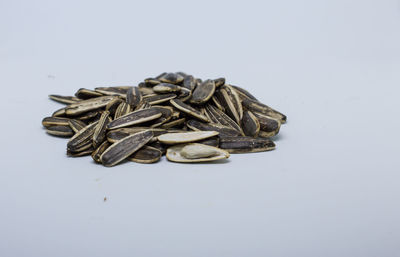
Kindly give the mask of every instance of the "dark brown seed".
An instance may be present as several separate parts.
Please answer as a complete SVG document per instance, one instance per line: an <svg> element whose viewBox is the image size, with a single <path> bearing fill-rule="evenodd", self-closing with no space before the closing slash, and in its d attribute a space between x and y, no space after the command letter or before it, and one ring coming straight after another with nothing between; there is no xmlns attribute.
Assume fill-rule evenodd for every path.
<svg viewBox="0 0 400 257"><path fill-rule="evenodd" d="M70 137L74 135L74 131L67 125L68 126L62 125L58 125L56 126L51 126L46 128L46 132L49 134L56 136L63 137Z"/></svg>
<svg viewBox="0 0 400 257"><path fill-rule="evenodd" d="M116 119L109 123L107 127L109 129L114 129L119 128L126 127L142 123L159 118L162 114L160 111L154 108L150 108L148 109L140 110L132 112Z"/></svg>
<svg viewBox="0 0 400 257"><path fill-rule="evenodd" d="M227 91L224 87L221 87L216 93L216 95L219 101L224 108L226 112L235 122L239 124L240 122L240 118L237 110L234 103L233 102Z"/></svg>
<svg viewBox="0 0 400 257"><path fill-rule="evenodd" d="M87 126L87 124L80 120L72 119L71 118L68 122L68 124L75 133L76 133L82 129Z"/></svg>
<svg viewBox="0 0 400 257"><path fill-rule="evenodd" d="M159 80L162 82L174 84L179 84L183 81L184 77L178 74L174 73L168 73L159 78Z"/></svg>
<svg viewBox="0 0 400 257"><path fill-rule="evenodd" d="M101 159L100 158L101 156L107 148L111 145L108 141L104 141L100 146L98 146L92 154L93 155L91 155L94 161L98 163L101 163Z"/></svg>
<svg viewBox="0 0 400 257"><path fill-rule="evenodd" d="M205 122L209 122L209 119L200 112L192 107L182 102L181 100L177 99L173 99L169 101L174 107L183 112L191 116L201 120Z"/></svg>
<svg viewBox="0 0 400 257"><path fill-rule="evenodd" d="M94 119L98 117L100 112L98 111L88 111L90 112L83 113L78 116L74 116L75 119L81 120L85 121Z"/></svg>
<svg viewBox="0 0 400 257"><path fill-rule="evenodd" d="M223 77L216 79L214 79L215 86L217 87L217 88L224 85L225 83L225 78L221 78Z"/></svg>
<svg viewBox="0 0 400 257"><path fill-rule="evenodd" d="M68 122L70 119L62 117L47 117L42 120L42 124L44 127L57 126L67 126L69 125Z"/></svg>
<svg viewBox="0 0 400 257"><path fill-rule="evenodd" d="M103 165L110 167L115 165L119 163L138 150L148 142L153 136L153 131L147 130L126 137L110 146L101 156L101 160Z"/></svg>
<svg viewBox="0 0 400 257"><path fill-rule="evenodd" d="M136 127L133 127L129 128L122 128L113 130L108 132L107 135L107 139L110 143L114 143L130 135L147 130L148 130L152 131L155 137L167 133L168 131L164 129L158 128L137 127Z"/></svg>
<svg viewBox="0 0 400 257"><path fill-rule="evenodd" d="M238 114L240 120L242 119L243 113L243 108L241 102L241 100L239 96L233 87L227 84L223 85L222 88L224 88L229 96Z"/></svg>
<svg viewBox="0 0 400 257"><path fill-rule="evenodd" d="M106 111L109 111L110 115L110 117L114 117L116 111L119 105L123 102L125 102L121 99L123 98L116 97L108 103L105 108Z"/></svg>
<svg viewBox="0 0 400 257"><path fill-rule="evenodd" d="M159 161L162 155L162 152L156 148L149 146L144 146L126 159L130 160L129 161L146 164L154 163Z"/></svg>
<svg viewBox="0 0 400 257"><path fill-rule="evenodd" d="M104 140L105 138L107 125L109 122L109 113L108 111L104 111L99 119L98 123L95 129L93 136L93 147L95 148L101 144Z"/></svg>
<svg viewBox="0 0 400 257"><path fill-rule="evenodd" d="M244 135L244 134L241 127L233 120L230 117L220 110L212 105L211 106L210 104L206 106L206 109L213 118L213 120L217 120L213 122L216 123L218 123L222 125L230 127L236 130L241 134Z"/></svg>
<svg viewBox="0 0 400 257"><path fill-rule="evenodd" d="M253 137L257 137L260 131L260 124L257 118L253 113L249 111L246 111L243 113L243 117L241 123L244 133L247 136Z"/></svg>
<svg viewBox="0 0 400 257"><path fill-rule="evenodd" d="M104 95L100 93L93 90L82 88L80 88L75 94L76 97L80 99L88 99L97 97L102 96Z"/></svg>
<svg viewBox="0 0 400 257"><path fill-rule="evenodd" d="M179 92L181 88L181 87L174 84L166 83L161 83L153 87L153 91L156 93L161 94L170 93Z"/></svg>
<svg viewBox="0 0 400 257"><path fill-rule="evenodd" d="M220 139L219 148L224 149L230 153L247 153L267 151L275 149L275 145L274 142L268 139L264 138L239 137L226 137Z"/></svg>
<svg viewBox="0 0 400 257"><path fill-rule="evenodd" d="M218 147L219 145L219 137L217 136L215 137L213 137L203 140L196 142L198 143L211 146Z"/></svg>
<svg viewBox="0 0 400 257"><path fill-rule="evenodd" d="M141 105L140 104L143 100L142 95L138 87L132 87L128 90L127 94L126 101L130 106L133 111L137 106Z"/></svg>
<svg viewBox="0 0 400 257"><path fill-rule="evenodd" d="M53 95L49 95L49 98L55 101L60 103L67 104L75 103L79 101L80 101L80 99L76 97L70 96Z"/></svg>
<svg viewBox="0 0 400 257"><path fill-rule="evenodd" d="M265 115L258 113L255 112L254 114L257 118L260 124L260 131L259 136L262 137L271 137L279 133L280 128L281 124L280 121Z"/></svg>
<svg viewBox="0 0 400 257"><path fill-rule="evenodd" d="M195 88L192 94L192 96L190 100L191 103L196 104L203 104L207 102L213 95L215 91L215 84L213 80L207 80Z"/></svg>
<svg viewBox="0 0 400 257"><path fill-rule="evenodd" d="M248 98L252 99L256 101L258 100L251 94L246 90L242 88L237 86L231 85L235 90L238 94L239 96L242 100Z"/></svg>
<svg viewBox="0 0 400 257"><path fill-rule="evenodd" d="M140 83L138 87L140 92L141 92L142 96L151 95L155 94L154 93L153 89L149 87L140 87Z"/></svg>
<svg viewBox="0 0 400 257"><path fill-rule="evenodd" d="M177 98L178 99L182 101L183 102L184 102L190 99L192 95L192 91L186 88L182 87L181 86L180 92Z"/></svg>
<svg viewBox="0 0 400 257"><path fill-rule="evenodd" d="M126 98L127 91L128 91L130 87L128 86L124 86L120 87L99 87L95 88L95 91L104 94L102 95L115 96L119 96L123 98Z"/></svg>
<svg viewBox="0 0 400 257"><path fill-rule="evenodd" d="M195 120L188 120L186 124L190 129L197 131L215 131L219 132L219 136L221 137L232 136L239 136L240 134L239 132L229 127L217 124L211 123L205 123Z"/></svg>
<svg viewBox="0 0 400 257"><path fill-rule="evenodd" d="M148 78L143 81L147 84L145 85L153 86L161 83L161 81L155 78Z"/></svg>
<svg viewBox="0 0 400 257"><path fill-rule="evenodd" d="M154 106L151 108L153 108L161 112L162 113L161 117L158 118L154 120L148 122L143 125L144 126L148 126L153 128L158 127L167 122L172 118L173 108L170 106Z"/></svg>
<svg viewBox="0 0 400 257"><path fill-rule="evenodd" d="M101 96L103 97L98 97L80 101L81 102L73 103L66 107L66 114L69 115L77 115L90 111L98 109L104 107L111 101L114 99L114 96Z"/></svg>
<svg viewBox="0 0 400 257"><path fill-rule="evenodd" d="M67 155L70 157L80 157L90 155L93 153L94 149L95 148L91 147L90 148L83 150L79 152L75 152L69 151L67 148Z"/></svg>
<svg viewBox="0 0 400 257"><path fill-rule="evenodd" d="M69 141L67 145L67 148L69 151L76 152L80 151L82 146L85 145L89 144L89 148L92 145L91 140L98 122L94 122L94 123L88 125L84 128L77 132Z"/></svg>
<svg viewBox="0 0 400 257"><path fill-rule="evenodd" d="M243 100L242 103L245 108L253 112L253 113L257 112L273 118L278 119L281 123L285 123L287 119L287 117L283 114L277 111L266 105L254 100L248 98Z"/></svg>
<svg viewBox="0 0 400 257"><path fill-rule="evenodd" d="M176 94L165 94L157 95L159 94L155 94L153 95L147 95L143 97L144 100L151 105L153 105L163 103L168 101L176 97Z"/></svg>
<svg viewBox="0 0 400 257"><path fill-rule="evenodd" d="M114 115L114 119L118 119L118 118L123 116L131 112L131 110L130 105L125 102L122 102L117 108Z"/></svg>
<svg viewBox="0 0 400 257"><path fill-rule="evenodd" d="M225 112L225 109L221 104L217 97L214 95L211 99L211 101L217 108L223 112Z"/></svg>
<svg viewBox="0 0 400 257"><path fill-rule="evenodd" d="M165 155L166 151L168 146L163 144L157 140L157 141L150 143L148 145L157 149L160 151L162 155Z"/></svg>
<svg viewBox="0 0 400 257"><path fill-rule="evenodd" d="M184 124L184 123L186 119L185 118L182 118L178 119L165 123L161 125L161 128L165 128L166 129L176 127Z"/></svg>
<svg viewBox="0 0 400 257"><path fill-rule="evenodd" d="M190 90L191 91L195 89L196 85L196 81L193 76L189 75L184 78L182 86Z"/></svg>

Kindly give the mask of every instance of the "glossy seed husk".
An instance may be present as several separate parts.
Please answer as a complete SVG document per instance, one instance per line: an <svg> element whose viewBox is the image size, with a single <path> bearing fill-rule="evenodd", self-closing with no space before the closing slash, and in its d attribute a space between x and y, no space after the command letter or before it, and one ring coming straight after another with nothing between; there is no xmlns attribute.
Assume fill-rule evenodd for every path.
<svg viewBox="0 0 400 257"><path fill-rule="evenodd" d="M219 148L224 149L230 153L249 153L267 151L275 149L275 143L269 139L263 138L240 137L226 137L220 139L220 143Z"/></svg>
<svg viewBox="0 0 400 257"><path fill-rule="evenodd" d="M174 99L170 100L170 102L174 107L183 112L189 115L205 122L209 122L210 120L199 111L188 105L182 102L181 100L177 99Z"/></svg>
<svg viewBox="0 0 400 257"><path fill-rule="evenodd" d="M160 111L154 108L148 108L150 109L145 109L132 112L118 118L109 123L107 126L108 129L113 129L130 126L142 123L159 118L162 114Z"/></svg>
<svg viewBox="0 0 400 257"><path fill-rule="evenodd" d="M194 89L190 102L194 104L203 104L207 102L213 95L215 91L216 86L213 80L206 80Z"/></svg>
<svg viewBox="0 0 400 257"><path fill-rule="evenodd" d="M160 150L154 147L148 146L144 146L133 154L127 158L130 162L131 161L139 163L148 164L157 162L161 159L162 153Z"/></svg>
<svg viewBox="0 0 400 257"><path fill-rule="evenodd" d="M242 120L241 122L243 129L245 135L248 136L253 137L257 137L260 131L260 123L256 116L251 112L249 111L245 111L243 114Z"/></svg>
<svg viewBox="0 0 400 257"><path fill-rule="evenodd" d="M100 158L103 165L109 167L113 166L121 162L138 150L143 146L153 137L153 133L149 130L136 133L122 139L112 145L102 154Z"/></svg>

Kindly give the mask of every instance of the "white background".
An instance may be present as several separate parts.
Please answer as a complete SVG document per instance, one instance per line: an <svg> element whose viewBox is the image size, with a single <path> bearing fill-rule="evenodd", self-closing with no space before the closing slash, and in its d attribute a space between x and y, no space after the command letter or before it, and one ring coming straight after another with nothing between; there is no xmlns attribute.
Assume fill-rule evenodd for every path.
<svg viewBox="0 0 400 257"><path fill-rule="evenodd" d="M400 163L399 159L400 13L400 1L389 0L221 1L13 1L0 0L1 169L0 176L0 257L17 256L208 256L294 256L383 257L400 256ZM244 87L264 102L288 115L288 123L282 127L275 151L255 154L232 155L228 163L218 164L184 165L162 161L151 166L129 163L110 168L95 165L90 157L70 159L65 155L66 140L48 136L41 126L41 119L62 106L47 99L48 94L72 94L80 87L91 88L104 85L135 85L146 77L157 75L164 71L184 71L202 78L227 77L227 82Z"/></svg>

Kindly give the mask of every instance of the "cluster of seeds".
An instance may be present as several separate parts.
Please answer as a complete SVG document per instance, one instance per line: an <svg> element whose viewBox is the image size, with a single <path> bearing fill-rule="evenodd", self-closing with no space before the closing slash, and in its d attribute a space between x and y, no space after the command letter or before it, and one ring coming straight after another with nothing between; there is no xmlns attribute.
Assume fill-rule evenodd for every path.
<svg viewBox="0 0 400 257"><path fill-rule="evenodd" d="M244 153L266 151L274 149L276 145L269 138L279 133L281 124L286 122L286 116L279 112L260 102L246 90L237 86L226 84L224 78L202 80L181 72L176 73L163 73L156 77L146 79L137 86L99 87L93 90L81 88L72 96L49 95L52 100L65 104L66 106L54 112L51 117L44 118L42 123L48 133L55 136L70 137L67 146L67 155L74 157L90 155L97 162L107 166L113 166L125 160L141 163L155 163L165 154L168 160L176 162L198 162L211 161L228 158L230 153Z"/></svg>

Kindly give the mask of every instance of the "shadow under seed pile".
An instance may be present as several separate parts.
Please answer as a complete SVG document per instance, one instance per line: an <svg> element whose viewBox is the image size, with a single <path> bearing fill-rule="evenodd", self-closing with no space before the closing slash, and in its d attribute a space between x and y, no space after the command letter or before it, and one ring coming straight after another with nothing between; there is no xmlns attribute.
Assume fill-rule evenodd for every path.
<svg viewBox="0 0 400 257"><path fill-rule="evenodd" d="M282 124L286 122L286 116L279 112L260 102L256 98L243 88L225 83L225 78L202 80L181 72L177 73L163 73L156 77L146 79L137 86L98 87L93 90L81 88L72 96L49 95L52 100L65 104L66 106L54 112L51 117L44 118L42 124L50 135L70 138L67 145L67 155L74 157L90 155L97 162L107 166L113 166L125 160L141 163L155 163L164 155L172 162L203 162L229 158L230 153L246 153L266 151L274 149L276 145L269 138L277 134Z"/></svg>

